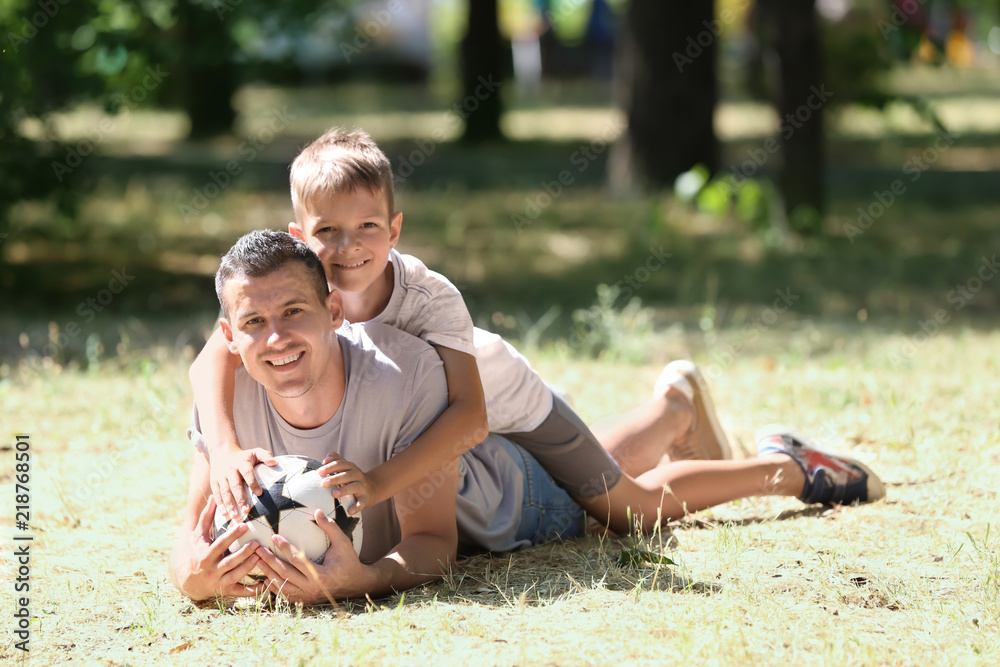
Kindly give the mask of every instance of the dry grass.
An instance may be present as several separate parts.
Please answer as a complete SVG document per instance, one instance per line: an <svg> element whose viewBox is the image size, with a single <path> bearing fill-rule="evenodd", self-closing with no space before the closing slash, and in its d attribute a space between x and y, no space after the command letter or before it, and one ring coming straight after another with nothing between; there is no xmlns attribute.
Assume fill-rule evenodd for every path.
<svg viewBox="0 0 1000 667"><path fill-rule="evenodd" d="M602 536L462 562L446 580L399 596L327 608L193 606L170 587L165 566L184 496L188 450L183 436L189 403L183 354L168 349L131 368L14 374L1 382L7 441L18 431L32 434L32 664L418 664L707 664L996 664L1000 658L1000 549L996 512L1000 473L1000 434L996 420L1000 390L1000 336L953 325L898 368L887 361L903 341L898 334L859 330L846 338L842 326L809 325L818 333L805 336L799 323L774 328L751 354L739 357L715 380L716 404L743 443L754 426L774 418L791 422L873 465L889 483L888 499L872 506L832 509L803 506L795 500L748 500L701 513L672 527L673 545L664 550L677 565L616 565L623 541ZM692 352L711 364L700 340L675 333L658 335L654 363L636 368L576 360L552 348L534 353L543 374L568 391L588 420L625 408L644 396L665 357ZM2 482L5 506L12 495L11 454L5 450ZM11 633L6 635L0 658L18 658ZM722 331L720 345L738 336L738 331ZM658 551L655 538L638 546Z"/></svg>

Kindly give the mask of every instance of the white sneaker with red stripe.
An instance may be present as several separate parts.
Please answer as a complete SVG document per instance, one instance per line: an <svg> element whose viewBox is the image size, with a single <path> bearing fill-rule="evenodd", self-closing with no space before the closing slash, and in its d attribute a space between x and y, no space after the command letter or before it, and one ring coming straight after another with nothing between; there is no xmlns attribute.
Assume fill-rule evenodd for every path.
<svg viewBox="0 0 1000 667"><path fill-rule="evenodd" d="M886 497L884 484L874 472L861 462L846 456L821 450L805 437L781 425L768 425L756 432L758 456L777 453L785 454L793 458L803 471L806 481L799 499L805 503L848 504L872 502Z"/></svg>

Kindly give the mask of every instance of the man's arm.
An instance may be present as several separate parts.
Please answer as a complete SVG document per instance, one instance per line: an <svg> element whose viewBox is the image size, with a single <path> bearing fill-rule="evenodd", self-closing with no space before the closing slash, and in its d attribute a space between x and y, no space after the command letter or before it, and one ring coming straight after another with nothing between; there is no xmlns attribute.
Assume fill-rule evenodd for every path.
<svg viewBox="0 0 1000 667"><path fill-rule="evenodd" d="M292 602L319 603L336 599L353 598L405 590L440 577L455 560L458 540L455 510L459 466L455 463L442 469L432 480L429 492L426 478L406 489L393 498L401 530L401 540L388 554L370 565L361 564L350 541L335 524L317 510L315 516L317 523L330 537L331 545L322 565L317 566L307 560L284 539L277 535L272 539L291 561L287 564L262 547L257 550L261 569L268 577L268 586ZM416 509L408 504L407 497L423 501Z"/></svg>

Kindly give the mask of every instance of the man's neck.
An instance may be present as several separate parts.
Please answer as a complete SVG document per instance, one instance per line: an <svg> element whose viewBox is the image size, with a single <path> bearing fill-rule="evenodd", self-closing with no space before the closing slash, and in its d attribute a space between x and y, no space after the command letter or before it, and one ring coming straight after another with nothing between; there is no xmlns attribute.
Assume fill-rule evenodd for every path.
<svg viewBox="0 0 1000 667"><path fill-rule="evenodd" d="M332 351L330 362L316 384L302 396L291 398L284 398L268 392L271 401L280 416L292 427L304 430L318 428L332 419L339 409L346 389L346 376L343 358L343 342L340 336L335 334L336 349Z"/></svg>
<svg viewBox="0 0 1000 667"><path fill-rule="evenodd" d="M382 313L388 305L395 286L392 260L390 256L385 270L377 279L362 292L341 292L344 308L344 316L347 321L353 323L362 323L373 319Z"/></svg>

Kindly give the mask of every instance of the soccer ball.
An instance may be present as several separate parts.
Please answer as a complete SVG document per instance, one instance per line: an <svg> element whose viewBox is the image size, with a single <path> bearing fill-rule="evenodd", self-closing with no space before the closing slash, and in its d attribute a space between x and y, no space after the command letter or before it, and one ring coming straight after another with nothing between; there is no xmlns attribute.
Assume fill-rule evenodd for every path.
<svg viewBox="0 0 1000 667"><path fill-rule="evenodd" d="M354 496L348 495L338 499L331 495L331 490L322 486L318 470L323 464L309 457L294 455L275 456L278 465L272 467L262 464L255 465L254 472L262 489L261 497L255 496L245 484L244 492L253 505L242 522L249 524L249 530L231 545L230 550L234 552L245 544L255 540L283 560L288 560L281 551L275 548L271 538L277 532L316 564L321 563L330 545L328 535L315 523L314 511L318 508L339 526L352 541L356 553L360 554L363 536L360 514L352 517L345 511L355 503ZM234 521L227 518L221 509L217 507L214 519L214 539L222 535L234 525ZM246 577L253 582L265 579L261 570L255 567Z"/></svg>

